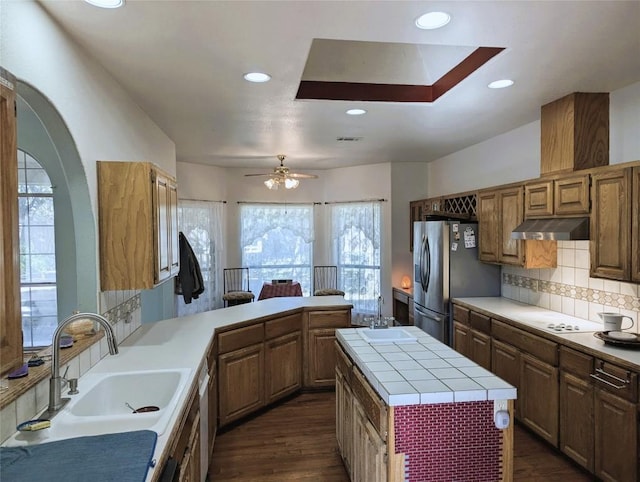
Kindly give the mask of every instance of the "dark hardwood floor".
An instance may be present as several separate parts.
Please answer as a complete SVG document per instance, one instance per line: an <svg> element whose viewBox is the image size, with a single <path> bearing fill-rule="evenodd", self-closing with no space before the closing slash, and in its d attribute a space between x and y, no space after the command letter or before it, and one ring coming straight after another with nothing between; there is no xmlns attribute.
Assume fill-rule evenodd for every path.
<svg viewBox="0 0 640 482"><path fill-rule="evenodd" d="M219 434L216 438L209 474L211 482L226 481L292 481L345 482L349 480L337 450L335 435L335 394L331 392L301 394ZM516 425L514 441L514 482L585 482L596 480L523 428Z"/></svg>

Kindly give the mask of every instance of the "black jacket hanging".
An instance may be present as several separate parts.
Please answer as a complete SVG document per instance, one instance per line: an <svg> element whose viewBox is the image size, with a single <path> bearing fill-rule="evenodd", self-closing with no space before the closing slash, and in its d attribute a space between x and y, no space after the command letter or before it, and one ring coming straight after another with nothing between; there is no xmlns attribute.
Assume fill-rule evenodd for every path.
<svg viewBox="0 0 640 482"><path fill-rule="evenodd" d="M204 284L203 279L198 261L193 250L185 236L180 231L179 236L180 262L180 267L178 275L176 279L176 294L182 294L184 299L185 304L190 304L193 299L198 299L199 295L204 292Z"/></svg>

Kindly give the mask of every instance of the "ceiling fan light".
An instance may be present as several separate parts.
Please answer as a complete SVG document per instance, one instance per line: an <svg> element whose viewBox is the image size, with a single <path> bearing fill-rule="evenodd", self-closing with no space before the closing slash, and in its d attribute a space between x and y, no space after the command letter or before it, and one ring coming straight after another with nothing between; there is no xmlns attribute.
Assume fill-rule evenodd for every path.
<svg viewBox="0 0 640 482"><path fill-rule="evenodd" d="M263 182L268 189L273 190L277 190L279 186L277 185L279 184L277 180L272 178L270 178Z"/></svg>
<svg viewBox="0 0 640 482"><path fill-rule="evenodd" d="M286 178L284 181L285 188L288 189L294 189L298 187L299 183L298 179Z"/></svg>

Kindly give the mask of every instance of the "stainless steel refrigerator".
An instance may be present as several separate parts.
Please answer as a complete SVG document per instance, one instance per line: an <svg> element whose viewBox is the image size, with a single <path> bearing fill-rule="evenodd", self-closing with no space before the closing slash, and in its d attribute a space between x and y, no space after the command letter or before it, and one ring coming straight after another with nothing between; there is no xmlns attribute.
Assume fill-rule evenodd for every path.
<svg viewBox="0 0 640 482"><path fill-rule="evenodd" d="M478 259L478 223L440 219L414 222L414 321L415 325L444 343L451 345L453 329L451 299L456 297L501 296L500 266L482 263Z"/></svg>

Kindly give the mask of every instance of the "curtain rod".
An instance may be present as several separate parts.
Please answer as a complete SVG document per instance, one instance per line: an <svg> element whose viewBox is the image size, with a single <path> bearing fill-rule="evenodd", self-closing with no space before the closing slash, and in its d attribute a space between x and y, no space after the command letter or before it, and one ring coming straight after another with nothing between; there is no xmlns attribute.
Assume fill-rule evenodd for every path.
<svg viewBox="0 0 640 482"><path fill-rule="evenodd" d="M342 201L336 201L326 202L324 203L325 205L330 204L339 204L354 203L373 202L377 201L378 202L385 202L388 200L383 198L378 198L380 199L370 199L362 200Z"/></svg>
<svg viewBox="0 0 640 482"><path fill-rule="evenodd" d="M225 204L228 202L224 200L211 200L203 199L183 198L179 198L179 201L189 201L204 202L208 202L221 203Z"/></svg>
<svg viewBox="0 0 640 482"><path fill-rule="evenodd" d="M315 205L319 205L323 204L320 202L271 202L249 201L237 201L237 204L249 204L272 205L307 205L311 204Z"/></svg>

